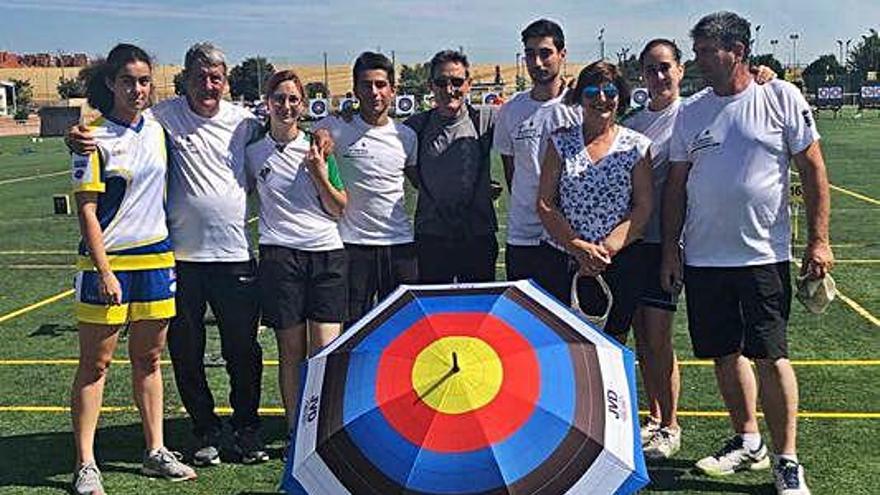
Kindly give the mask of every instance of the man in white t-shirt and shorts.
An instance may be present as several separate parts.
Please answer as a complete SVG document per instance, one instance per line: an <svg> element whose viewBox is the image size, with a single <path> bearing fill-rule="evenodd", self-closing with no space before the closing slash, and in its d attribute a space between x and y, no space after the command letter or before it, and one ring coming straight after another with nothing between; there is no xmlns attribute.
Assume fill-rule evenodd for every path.
<svg viewBox="0 0 880 495"><path fill-rule="evenodd" d="M683 236L684 271L689 328L696 357L714 359L719 386L736 433L718 452L697 462L697 468L708 475L728 475L740 470L770 468L770 460L758 430L756 404L759 390L775 453L774 474L778 493L785 495L810 494L796 452L797 381L788 357L786 332L791 300L789 265L791 256L789 204L789 161L794 160L804 187L809 239L803 258L802 273L813 279L823 278L834 262L828 239L829 185L810 106L796 87L778 79L759 87L749 72L750 25L745 19L727 11L704 16L691 31L697 64L712 86L682 104L670 145L670 167L663 204L663 265L660 271L664 288L670 291L681 284L679 241ZM757 384L748 359L754 359L759 378Z"/></svg>
<svg viewBox="0 0 880 495"><path fill-rule="evenodd" d="M187 51L184 68L186 95L162 101L149 109L168 134L170 156L167 203L169 228L176 260L176 296L178 315L172 319L168 335L168 347L181 400L193 421L193 431L200 441L193 455L193 463L200 466L219 464L224 425L215 412L215 402L206 378L204 356L206 343L205 312L209 304L217 320L223 356L230 383L230 401L233 411L230 422L235 436L229 452L245 463L264 462L268 457L259 436L258 409L261 395L262 351L256 337L259 312L255 266L246 232L246 197L245 146L260 134L260 123L253 114L222 99L228 88L226 60L223 53L210 43L197 43ZM91 136L72 129L69 142L76 151L86 150Z"/></svg>
<svg viewBox="0 0 880 495"><path fill-rule="evenodd" d="M507 241L505 251L507 280L534 279L546 266L542 261L540 242L543 229L536 207L541 161L546 145L545 125L548 120L554 118L566 89L561 74L566 55L565 40L561 27L555 22L545 19L539 19L529 24L521 33L526 66L534 87L529 90L518 93L502 106L495 124L493 144L495 149L501 156L504 166L505 179L510 193L507 224Z"/></svg>
<svg viewBox="0 0 880 495"><path fill-rule="evenodd" d="M332 137L340 173L348 195L348 202L338 225L348 259L348 328L400 284L409 284L418 282L418 267L411 223L405 210L404 193L404 169L415 164L418 148L416 134L412 129L391 119L388 114L395 96L395 76L393 64L385 55L365 51L356 59L353 69L353 82L359 103L358 113L349 121L340 116L327 117L314 124L313 129L326 129Z"/></svg>

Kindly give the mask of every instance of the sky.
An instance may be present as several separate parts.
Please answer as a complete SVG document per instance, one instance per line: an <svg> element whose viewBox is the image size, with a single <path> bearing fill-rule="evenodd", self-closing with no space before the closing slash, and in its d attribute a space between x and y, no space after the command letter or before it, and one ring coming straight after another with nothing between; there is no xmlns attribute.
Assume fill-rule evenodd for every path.
<svg viewBox="0 0 880 495"><path fill-rule="evenodd" d="M123 0L3 0L0 4L0 50L19 52L84 52L90 55L105 54L116 42L132 42L146 49L161 63L181 63L188 45L209 39L223 49L233 64L250 55L262 55L279 64L320 65L325 51L330 64L348 64L363 50L394 51L398 63L424 62L439 49L462 47L474 63L515 63L516 53L522 49L518 33L531 21L542 16L559 22L565 31L570 60L583 63L600 57L599 29L604 28L606 58L615 59L621 49L637 54L646 41L656 37L669 37L680 43L686 59L692 58L687 30L704 14L718 10L732 10L749 19L757 36L757 53L771 53L770 40L776 39L775 56L786 65L791 62L795 51L789 35L797 33L797 61L803 65L823 54L838 54L837 39L858 41L870 28L878 29L880 22L880 0L791 0L727 2L711 0L620 0L540 1L380 0L349 2L333 0L216 0L211 2Z"/></svg>

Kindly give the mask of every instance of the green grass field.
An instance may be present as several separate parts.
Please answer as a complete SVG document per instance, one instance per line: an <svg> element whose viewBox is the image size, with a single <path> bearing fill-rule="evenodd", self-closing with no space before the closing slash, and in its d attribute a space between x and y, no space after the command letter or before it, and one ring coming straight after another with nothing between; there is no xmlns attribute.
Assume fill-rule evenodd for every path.
<svg viewBox="0 0 880 495"><path fill-rule="evenodd" d="M0 337L0 493L62 493L69 483L73 460L72 438L67 405L77 354L76 332L70 295L39 306L33 306L72 287L74 251L78 237L75 217L53 216L51 195L69 192L68 159L60 139L32 142L30 138L1 138L0 151ZM880 494L880 461L877 454L880 435L880 313L880 291L874 277L880 274L880 173L875 169L880 163L880 115L875 111L856 120L849 111L836 120L826 113L817 118L833 185L832 241L838 261L834 274L847 301L837 300L824 316L810 316L795 302L790 327L791 354L800 380L801 406L799 449L814 494ZM138 475L142 441L138 416L133 410L125 346L121 345L109 377L104 403L113 409L103 413L97 441L98 457L109 493L275 493L282 467L278 454L284 433L275 365L266 365L263 383L264 434L276 454L269 463L255 467L231 464L199 470L198 481L174 485ZM676 320L676 346L683 363L681 408L684 433L682 451L671 461L649 465L654 483L647 492L774 494L769 473L746 473L723 479L711 479L694 474L690 468L696 459L716 449L730 429L715 387L712 367L693 360L682 310ZM189 452L194 443L174 385L170 365L165 367L166 441L173 449ZM211 366L209 374L218 404L226 404L227 381L222 367ZM270 332L260 333L266 360L276 359L274 339ZM220 353L217 333L213 327L209 331L209 361L216 363ZM503 223L506 198L498 200L499 220ZM803 244L804 226L802 213L796 247ZM503 255L499 257L499 276L503 276Z"/></svg>

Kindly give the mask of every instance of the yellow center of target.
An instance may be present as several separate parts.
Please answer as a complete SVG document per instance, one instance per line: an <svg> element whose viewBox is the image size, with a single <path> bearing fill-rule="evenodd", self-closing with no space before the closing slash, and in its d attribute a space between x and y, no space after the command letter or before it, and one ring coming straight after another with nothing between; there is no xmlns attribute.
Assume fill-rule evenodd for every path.
<svg viewBox="0 0 880 495"><path fill-rule="evenodd" d="M427 405L440 412L448 414L460 414L475 410L491 402L500 390L503 379L503 365L498 355L490 345L478 338L462 336L442 337L424 348L417 356L412 371L412 384L419 398Z"/></svg>

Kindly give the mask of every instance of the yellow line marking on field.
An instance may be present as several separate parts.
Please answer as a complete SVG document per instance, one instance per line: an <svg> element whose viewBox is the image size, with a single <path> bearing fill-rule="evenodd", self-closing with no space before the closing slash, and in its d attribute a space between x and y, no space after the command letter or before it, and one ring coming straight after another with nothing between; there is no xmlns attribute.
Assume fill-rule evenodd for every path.
<svg viewBox="0 0 880 495"><path fill-rule="evenodd" d="M857 412L835 411L828 412L804 411L799 411L796 417L807 419L880 419L880 412ZM684 417L702 417L727 418L730 414L726 411L704 411L700 410L692 411L684 411L678 410L677 415ZM650 412L640 410L639 414L646 417ZM758 412L757 417L763 417L764 413Z"/></svg>
<svg viewBox="0 0 880 495"><path fill-rule="evenodd" d="M880 259L835 259L834 262L836 264L880 264Z"/></svg>
<svg viewBox="0 0 880 495"><path fill-rule="evenodd" d="M67 170L64 171L27 176L28 177L22 177L14 178L10 179L0 180L0 185L4 185L43 178L62 175L71 173Z"/></svg>
<svg viewBox="0 0 880 495"><path fill-rule="evenodd" d="M813 419L880 419L880 412L875 412L817 411L802 411L797 414L798 418ZM72 410L67 406L31 406L22 405L18 406L0 406L0 412L35 413L68 413ZM684 417L728 418L729 413L725 411L705 411L701 410L685 411L679 410L678 415ZM138 412L135 406L101 406L101 413ZM257 412L262 415L284 415L284 409L280 407L260 407ZM216 407L215 412L219 414L232 414L232 407ZM648 411L639 411L639 415L646 416ZM179 413L185 413L183 408L174 409ZM757 416L762 417L763 413L759 412Z"/></svg>
<svg viewBox="0 0 880 495"><path fill-rule="evenodd" d="M830 184L830 188L832 189L859 199L876 205L880 205L880 200L875 199L867 196L844 188L836 185Z"/></svg>
<svg viewBox="0 0 880 495"><path fill-rule="evenodd" d="M247 224L250 224L258 220L258 216L255 216L248 219L247 220Z"/></svg>
<svg viewBox="0 0 880 495"><path fill-rule="evenodd" d="M868 247L874 243L841 243L839 244L831 244L831 249L842 248L861 248ZM804 244L793 244L792 246L795 248L802 249L807 246Z"/></svg>
<svg viewBox="0 0 880 495"><path fill-rule="evenodd" d="M57 301L71 295L75 292L73 289L69 289L60 293L42 300L38 302L25 307L0 316L0 324L16 317Z"/></svg>
<svg viewBox="0 0 880 495"><path fill-rule="evenodd" d="M880 366L880 360L791 360L790 363L795 366L850 366L857 367ZM680 366L714 366L713 360L683 360L678 362Z"/></svg>
<svg viewBox="0 0 880 495"><path fill-rule="evenodd" d="M876 327L880 327L880 320L867 310L855 301L845 295L838 289L837 294L840 299L846 304L851 307L854 311L866 319L870 322Z"/></svg>

